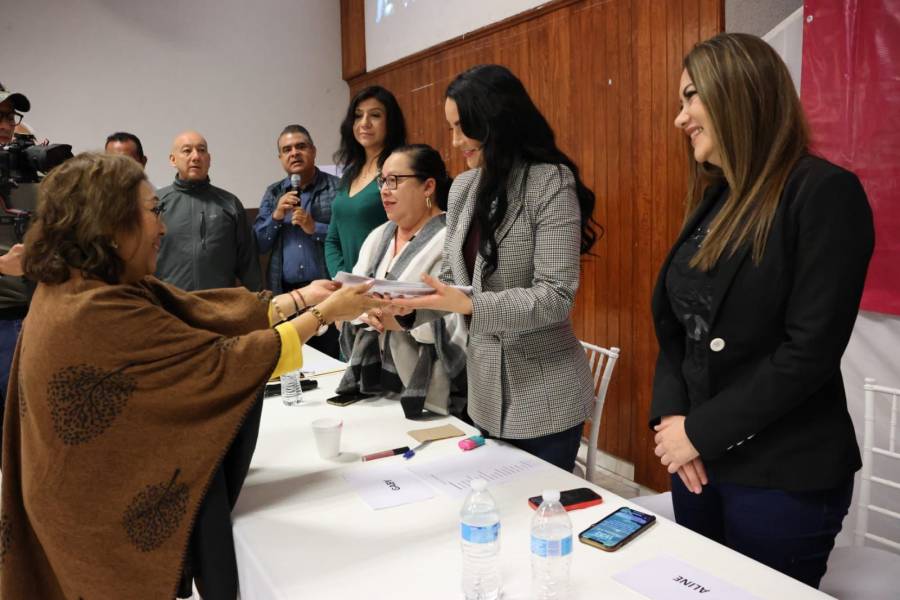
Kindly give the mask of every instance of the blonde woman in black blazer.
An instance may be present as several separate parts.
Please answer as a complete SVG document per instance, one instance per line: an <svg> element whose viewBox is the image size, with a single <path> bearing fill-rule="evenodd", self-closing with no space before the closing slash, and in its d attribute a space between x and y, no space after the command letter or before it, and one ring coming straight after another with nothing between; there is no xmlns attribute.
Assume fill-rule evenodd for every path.
<svg viewBox="0 0 900 600"><path fill-rule="evenodd" d="M462 151L470 169L457 177L451 187L447 214L447 232L441 278L423 277L438 293L428 297L397 302L417 310L416 324L435 318L435 310L457 312L469 316L468 372L468 414L479 428L571 472L573 468L584 422L592 407L593 385L585 354L573 330L570 315L579 282L581 253L587 252L596 238L591 222L595 195L581 183L577 166L556 146L552 129L534 105L521 82L505 66L481 65L462 73L448 87L444 113L453 133L453 145ZM445 284L472 285L471 297Z"/></svg>
<svg viewBox="0 0 900 600"><path fill-rule="evenodd" d="M839 364L855 322L874 240L871 210L858 179L853 174L809 153L805 120L788 72L775 51L759 38L742 34L722 34L699 44L687 55L679 88L682 106L674 124L687 135L691 169L685 226L661 270L651 304L660 350L655 374L650 426L655 427L656 453L672 475L673 502L678 522L817 588L851 499L853 474L862 465L848 409Z"/></svg>

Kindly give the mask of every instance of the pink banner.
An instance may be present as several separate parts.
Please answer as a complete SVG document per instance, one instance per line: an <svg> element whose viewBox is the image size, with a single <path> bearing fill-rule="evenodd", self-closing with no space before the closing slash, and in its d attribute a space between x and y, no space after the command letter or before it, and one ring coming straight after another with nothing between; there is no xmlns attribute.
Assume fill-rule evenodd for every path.
<svg viewBox="0 0 900 600"><path fill-rule="evenodd" d="M870 265L862 303L862 309L900 315L900 68L900 0L806 0L804 8L804 18L801 98L810 122L814 152L856 173L862 182L874 213L876 234L875 254Z"/></svg>

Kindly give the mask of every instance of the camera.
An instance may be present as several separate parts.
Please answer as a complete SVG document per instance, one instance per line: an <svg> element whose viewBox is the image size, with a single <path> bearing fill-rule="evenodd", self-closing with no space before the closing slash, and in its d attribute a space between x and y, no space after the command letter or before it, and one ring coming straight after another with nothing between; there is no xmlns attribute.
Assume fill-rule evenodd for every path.
<svg viewBox="0 0 900 600"><path fill-rule="evenodd" d="M37 196L37 185L48 171L73 156L71 145L63 144L37 145L33 135L16 134L11 142L0 149L0 246L8 247L22 240L36 206Z"/></svg>

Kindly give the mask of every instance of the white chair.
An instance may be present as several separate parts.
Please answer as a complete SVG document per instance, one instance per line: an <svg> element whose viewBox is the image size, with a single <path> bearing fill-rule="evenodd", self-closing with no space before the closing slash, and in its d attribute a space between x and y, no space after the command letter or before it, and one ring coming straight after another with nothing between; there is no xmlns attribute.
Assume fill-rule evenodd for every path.
<svg viewBox="0 0 900 600"><path fill-rule="evenodd" d="M875 385L875 379L867 378L864 385L865 395L863 457L863 464L858 499L856 527L853 546L835 548L829 558L827 572L819 586L822 591L843 600L896 600L900 595L900 543L868 531L870 511L900 521L900 513L872 503L872 483L900 491L900 481L873 475L873 462L876 455L897 461L889 463L900 469L900 454L896 438L898 427L898 401L900 389ZM890 428L886 448L875 445L875 399L884 401L890 399ZM890 550L864 546L866 539L881 545Z"/></svg>
<svg viewBox="0 0 900 600"><path fill-rule="evenodd" d="M584 468L584 478L593 483L593 478L595 473L598 448L599 427L607 393L612 374L621 350L617 347L605 348L587 343L582 341L593 378L594 402L585 462L577 461L577 467Z"/></svg>

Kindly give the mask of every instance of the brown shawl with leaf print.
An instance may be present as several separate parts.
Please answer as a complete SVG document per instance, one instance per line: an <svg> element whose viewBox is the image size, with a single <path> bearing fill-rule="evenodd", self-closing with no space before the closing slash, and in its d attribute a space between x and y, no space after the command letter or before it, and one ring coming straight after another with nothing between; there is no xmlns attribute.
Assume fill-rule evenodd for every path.
<svg viewBox="0 0 900 600"><path fill-rule="evenodd" d="M0 514L0 596L4 599L173 599L194 517L213 473L278 360L281 346L277 332L268 327L268 293L254 294L242 288L186 293L150 277L133 285L110 285L76 276L62 285L38 285L14 358L7 398L2 460L2 510Z"/></svg>

